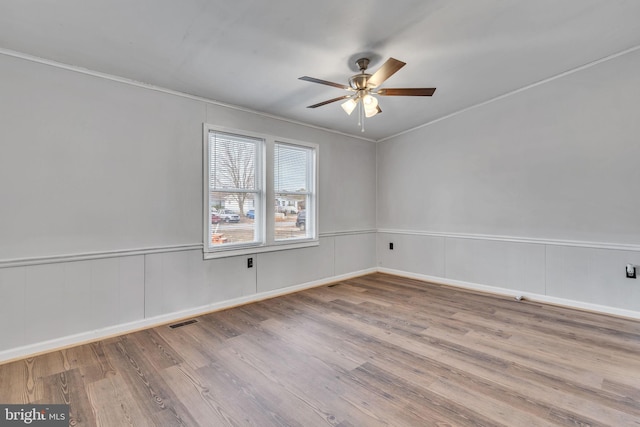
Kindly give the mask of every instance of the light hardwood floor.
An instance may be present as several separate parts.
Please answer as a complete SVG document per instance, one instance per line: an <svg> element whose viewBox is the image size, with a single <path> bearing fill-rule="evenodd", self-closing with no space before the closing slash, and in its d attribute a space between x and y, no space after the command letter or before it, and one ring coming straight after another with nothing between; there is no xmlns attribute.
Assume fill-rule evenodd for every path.
<svg viewBox="0 0 640 427"><path fill-rule="evenodd" d="M279 425L290 426L616 426L640 426L640 322L478 293L382 274L374 274L198 317L199 322L174 329L163 326L6 364L0 366L0 403L70 403L73 426L174 426Z"/></svg>

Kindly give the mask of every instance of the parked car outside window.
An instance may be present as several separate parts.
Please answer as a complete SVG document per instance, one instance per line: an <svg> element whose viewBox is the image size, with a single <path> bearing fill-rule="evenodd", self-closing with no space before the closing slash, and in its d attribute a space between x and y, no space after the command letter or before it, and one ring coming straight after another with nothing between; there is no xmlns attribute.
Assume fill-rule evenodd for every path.
<svg viewBox="0 0 640 427"><path fill-rule="evenodd" d="M276 209L276 213L283 213L284 215L293 214L297 214L298 212L294 206L277 206Z"/></svg>
<svg viewBox="0 0 640 427"><path fill-rule="evenodd" d="M219 211L219 215L222 221L223 221L227 223L232 222L239 222L240 220L240 216L232 211L227 209Z"/></svg>
<svg viewBox="0 0 640 427"><path fill-rule="evenodd" d="M255 219L255 210L252 209L247 212L246 217L250 219Z"/></svg>

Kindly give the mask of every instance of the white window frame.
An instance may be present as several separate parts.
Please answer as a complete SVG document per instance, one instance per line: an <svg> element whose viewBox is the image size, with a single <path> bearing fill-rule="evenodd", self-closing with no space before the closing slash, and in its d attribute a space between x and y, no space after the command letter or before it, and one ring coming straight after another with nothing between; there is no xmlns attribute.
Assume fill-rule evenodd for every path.
<svg viewBox="0 0 640 427"><path fill-rule="evenodd" d="M205 259L209 259L307 247L319 245L318 228L318 170L319 146L315 144L248 131L230 128L204 123L203 128L203 251ZM258 242L253 242L227 246L223 245L216 245L212 247L209 242L211 221L210 207L209 176L210 170L209 131L226 133L258 139L262 139L264 143L258 154L260 158L256 159L256 179L261 181L260 203L255 207L256 231L259 235ZM310 201L307 210L307 237L282 240L275 240L275 213L274 204L275 200L274 177L274 150L276 142L295 146L299 146L312 149L313 156L310 174L310 186L311 192Z"/></svg>

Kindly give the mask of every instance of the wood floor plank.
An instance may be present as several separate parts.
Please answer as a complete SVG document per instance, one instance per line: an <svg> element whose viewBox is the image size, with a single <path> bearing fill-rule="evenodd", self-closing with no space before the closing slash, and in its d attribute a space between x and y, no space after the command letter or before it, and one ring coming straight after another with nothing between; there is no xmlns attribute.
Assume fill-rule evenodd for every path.
<svg viewBox="0 0 640 427"><path fill-rule="evenodd" d="M384 370L372 364L368 363L351 372L351 378L363 389L372 391L389 400L392 405L403 411L406 425L417 425L424 420L432 420L436 423L449 422L457 426L476 426L481 425L501 427L507 427L507 425L496 422L454 401L448 400L431 390L415 386L402 378L389 374ZM407 419L411 414L412 418Z"/></svg>
<svg viewBox="0 0 640 427"><path fill-rule="evenodd" d="M0 403L68 403L75 426L322 426L588 426L640 426L640 321L632 320L488 294L384 274L373 274L201 316L194 323L171 330L167 325L0 365Z"/></svg>
<svg viewBox="0 0 640 427"><path fill-rule="evenodd" d="M87 385L87 393L94 415L94 421L96 426L152 426L157 425L152 413L144 410L140 402L134 395L124 379L120 375L115 375L91 383Z"/></svg>
<svg viewBox="0 0 640 427"><path fill-rule="evenodd" d="M213 425L240 425L228 411L224 406L224 400L215 394L216 386L211 386L189 367L184 365L170 367L164 370L161 374L168 386L174 390L176 396L185 407L190 408L193 417L198 420L208 420Z"/></svg>
<svg viewBox="0 0 640 427"><path fill-rule="evenodd" d="M205 366L209 363L210 358L207 354L207 349L216 346L210 340L210 336L202 327L193 327L193 325L189 325L176 330L167 327L154 328L156 332L173 350L177 354L182 358L184 364L188 365L194 369Z"/></svg>
<svg viewBox="0 0 640 427"><path fill-rule="evenodd" d="M544 419L548 416L548 408L541 408L541 414L538 416L519 405L515 407L508 401L503 401L502 399L488 398L486 394L472 391L467 387L446 379L441 379L433 384L430 388L431 391L438 394L443 398L456 403L468 409L484 416L488 420L507 426L525 426L529 427L546 426L550 423Z"/></svg>
<svg viewBox="0 0 640 427"><path fill-rule="evenodd" d="M130 393L133 397L133 401L138 403L139 408L147 413L151 418L159 420L158 425L192 425L196 424L189 411L181 405L179 401L175 398L173 390L168 387L159 374L146 359L140 348L136 347L134 342L129 340L127 335L105 347L105 351L114 363L119 366L118 374L125 382Z"/></svg>
<svg viewBox="0 0 640 427"><path fill-rule="evenodd" d="M116 369L103 351L107 341L100 341L67 349L67 355L71 368L77 368L86 382L88 383L106 378L110 376L116 375Z"/></svg>
<svg viewBox="0 0 640 427"><path fill-rule="evenodd" d="M262 325L264 329L279 337L283 341L288 343L288 346L298 347L331 365L335 365L347 370L353 369L365 362L367 359L363 353L357 353L345 351L344 347L331 336L312 331L308 328L301 328L294 325L286 325L281 322L274 319L264 321Z"/></svg>
<svg viewBox="0 0 640 427"><path fill-rule="evenodd" d="M134 346L142 349L146 358L153 367L157 370L163 369L180 364L185 360L168 344L156 330L151 329L149 330L139 331L128 336L128 339L134 341Z"/></svg>
<svg viewBox="0 0 640 427"><path fill-rule="evenodd" d="M294 349L283 346L273 346L264 341L260 342L253 340L236 340L234 345L220 351L227 362L232 361L242 361L243 365L237 369L240 375L262 375L274 384L275 388L282 389L291 396L303 402L321 418L330 423L338 422L345 414L349 414L348 420L357 421L356 425L386 425L381 419L370 412L367 408L369 404L362 395L354 394L359 397L357 402L348 401L345 397L347 386L341 382L341 371L333 369L312 356L312 354L296 353Z"/></svg>
<svg viewBox="0 0 640 427"><path fill-rule="evenodd" d="M230 408L236 414L236 418L256 426L285 425L297 426L318 425L324 420L329 424L335 424L335 419L332 414L324 413L309 403L301 394L286 386L286 381L281 381L272 375L266 375L260 364L248 361L255 349L238 343L220 352L219 361L197 371L205 376L214 379L216 387L225 386L228 393L234 396L234 404Z"/></svg>
<svg viewBox="0 0 640 427"><path fill-rule="evenodd" d="M65 404L70 405L69 424L77 427L96 426L95 414L91 406L87 392L87 386L78 368L50 375L42 379L45 398L40 401L32 402L38 404Z"/></svg>

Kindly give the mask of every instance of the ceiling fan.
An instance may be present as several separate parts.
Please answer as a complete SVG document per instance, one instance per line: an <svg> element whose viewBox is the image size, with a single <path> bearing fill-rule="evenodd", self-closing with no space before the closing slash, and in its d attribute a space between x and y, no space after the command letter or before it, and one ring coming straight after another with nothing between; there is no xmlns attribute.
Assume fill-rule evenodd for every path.
<svg viewBox="0 0 640 427"><path fill-rule="evenodd" d="M341 84L305 76L298 78L302 80L322 84L346 90L352 93L311 105L306 108L315 108L342 100L347 100L340 105L349 116L358 106L359 110L359 125L364 133L364 118L372 117L382 112L377 99L374 95L381 96L432 96L437 88L379 88L385 81L407 64L394 58L389 58L373 75L366 72L370 62L369 58L361 58L355 61L361 72L350 77L348 81L349 85Z"/></svg>

